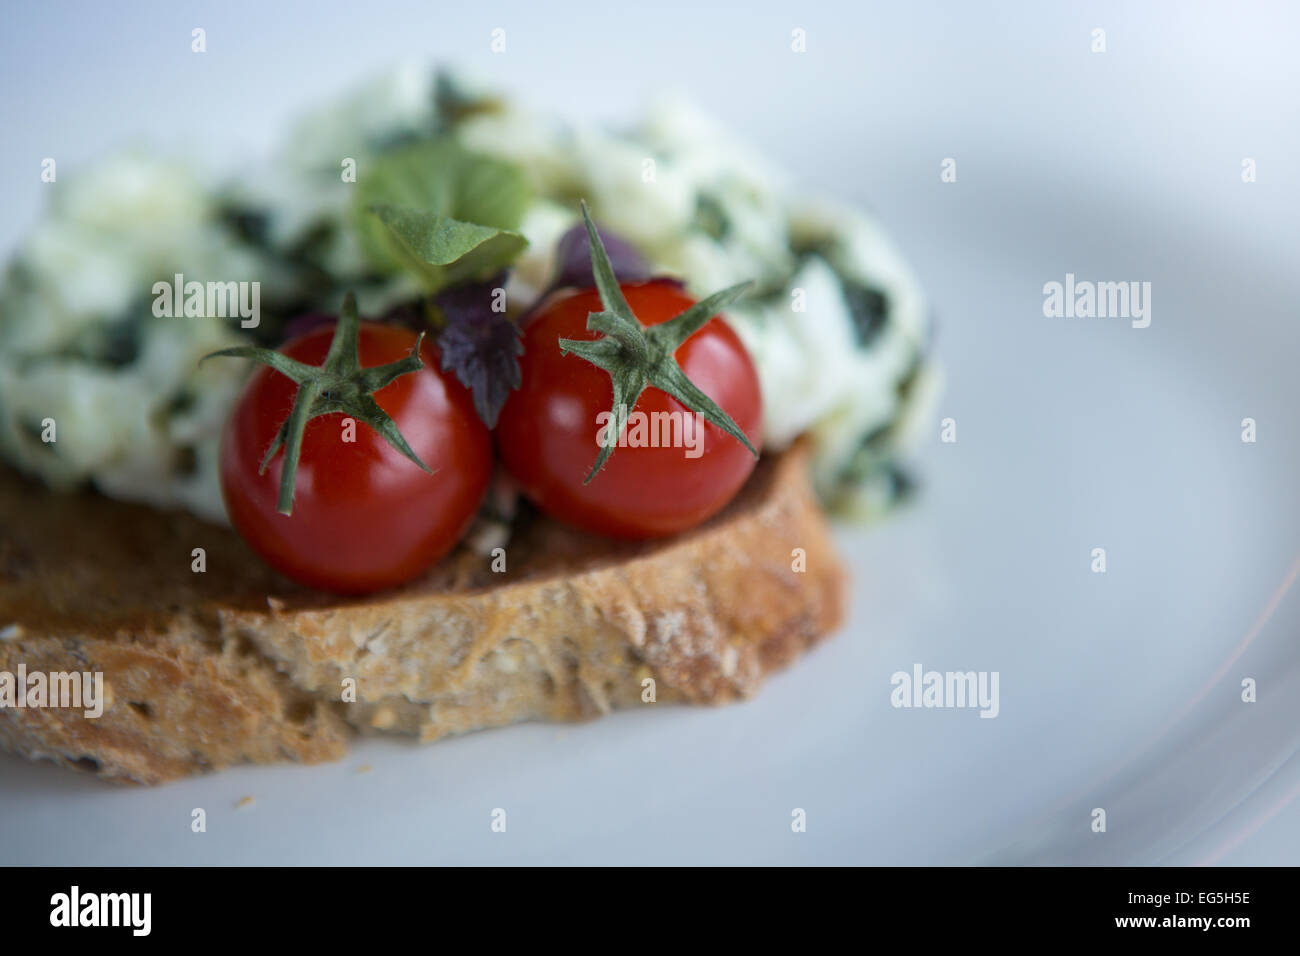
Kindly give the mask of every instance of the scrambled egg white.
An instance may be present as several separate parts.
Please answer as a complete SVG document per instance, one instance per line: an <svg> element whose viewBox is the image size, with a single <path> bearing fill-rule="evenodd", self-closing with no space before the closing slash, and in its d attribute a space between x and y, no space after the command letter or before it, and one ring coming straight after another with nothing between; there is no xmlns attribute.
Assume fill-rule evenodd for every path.
<svg viewBox="0 0 1300 956"><path fill-rule="evenodd" d="M332 312L344 288L357 286L363 311L379 311L414 291L401 277L377 283L367 272L347 219L346 191L338 188L340 159L352 156L364 177L366 158L441 122L469 148L519 163L536 193L520 228L531 244L516 263L507 290L511 303L530 302L552 279L556 240L578 220L575 197L585 196L597 221L637 247L658 272L676 275L697 295L753 278L757 290L727 313L755 358L765 392L767 448L778 448L807 432L814 445L816 486L838 511L870 515L888 505L901 486L896 458L927 413L935 377L925 358L928 328L925 300L910 273L874 220L849 209L799 198L782 177L686 103L662 102L625 134L565 125L514 104L500 102L447 123L438 114L429 74L406 69L295 125L290 152L244 183L220 185L183 166L142 155L125 155L59 182L50 214L17 252L0 287L0 456L60 487L90 482L108 495L189 509L211 520L225 520L216 477L216 448L221 425L248 370L239 363L196 363L208 351L247 339L235 320L154 317L150 307L152 284L175 274L262 283L263 300ZM56 441L43 441L43 421L57 422Z"/></svg>

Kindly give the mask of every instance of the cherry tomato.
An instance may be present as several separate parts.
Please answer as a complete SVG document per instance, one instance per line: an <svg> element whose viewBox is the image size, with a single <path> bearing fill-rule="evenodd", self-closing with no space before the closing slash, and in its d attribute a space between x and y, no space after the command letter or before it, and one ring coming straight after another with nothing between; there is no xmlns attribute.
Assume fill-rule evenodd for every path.
<svg viewBox="0 0 1300 956"><path fill-rule="evenodd" d="M661 427L659 447L620 445L589 484L583 484L598 454L599 414L612 410L613 390L609 374L578 356L561 354L559 338L596 340L601 333L586 330L587 313L603 310L594 288L558 294L544 305L525 329L521 387L510 395L500 415L495 437L501 458L526 495L545 512L579 527L617 537L644 538L673 534L692 527L722 509L742 486L755 465L753 454L736 439L710 423L704 423L698 449L665 443ZM716 316L677 348L675 356L684 373L737 423L757 449L760 443L762 407L759 381L752 361L736 333ZM672 319L695 302L671 282L649 281L620 286L635 316L647 327ZM655 413L694 414L658 388L646 387L633 408L653 421ZM636 440L631 414L623 441ZM649 428L641 440L653 440Z"/></svg>
<svg viewBox="0 0 1300 956"><path fill-rule="evenodd" d="M474 410L470 394L455 378L440 372L437 349L426 343L422 348L423 369L400 376L372 396L396 424L412 450L435 474L424 472L366 424L336 412L310 419L304 432L291 516L277 512L277 497L284 454L280 450L263 475L257 473L262 459L292 407L298 387L288 378L264 365L256 368L222 433L220 479L228 514L244 540L273 567L301 583L341 593L362 593L396 586L422 573L451 549L475 514L488 485L492 464L491 438ZM362 322L358 337L360 366L369 367L404 359L416 342L415 333L398 327ZM335 326L333 322L289 341L280 351L306 364L321 365L327 354Z"/></svg>

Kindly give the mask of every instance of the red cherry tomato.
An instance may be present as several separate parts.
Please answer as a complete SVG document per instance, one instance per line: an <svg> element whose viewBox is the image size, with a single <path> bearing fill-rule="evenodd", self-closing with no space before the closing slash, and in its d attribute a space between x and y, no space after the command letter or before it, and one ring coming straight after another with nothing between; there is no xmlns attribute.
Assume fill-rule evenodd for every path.
<svg viewBox="0 0 1300 956"><path fill-rule="evenodd" d="M618 447L590 484L583 484L599 452L598 414L611 411L613 392L609 374L574 354L562 355L558 339L597 339L601 333L586 330L587 313L603 310L597 291L590 289L561 294L545 304L525 329L521 387L510 395L500 415L496 435L500 456L528 498L549 514L582 528L624 538L649 538L676 533L696 525L721 509L742 486L755 465L753 455L737 440L710 423L704 423L698 456L688 447L669 444ZM756 448L760 446L762 406L758 376L749 354L733 330L716 316L676 349L675 356L684 373L737 423ZM633 312L645 327L665 322L695 302L672 283L650 281L620 286ZM692 415L680 402L654 387L645 388L632 411L650 416L664 412ZM631 417L623 440L635 439Z"/></svg>
<svg viewBox="0 0 1300 956"><path fill-rule="evenodd" d="M229 518L246 542L274 568L302 583L341 593L362 593L396 586L422 573L455 545L485 494L492 466L491 436L474 411L470 394L457 380L440 372L437 350L427 343L422 349L423 369L401 376L373 394L374 399L394 421L409 445L434 474L425 473L361 420L349 427L342 413L322 415L307 422L296 479L293 512L287 517L276 510L284 451L279 451L263 475L257 472L262 459L292 407L298 386L285 376L263 365L254 372L224 429L220 457L220 480ZM403 328L362 322L358 337L360 365L365 368L403 359L415 344L416 334ZM289 341L280 351L302 362L320 366L327 354L335 327L334 322Z"/></svg>

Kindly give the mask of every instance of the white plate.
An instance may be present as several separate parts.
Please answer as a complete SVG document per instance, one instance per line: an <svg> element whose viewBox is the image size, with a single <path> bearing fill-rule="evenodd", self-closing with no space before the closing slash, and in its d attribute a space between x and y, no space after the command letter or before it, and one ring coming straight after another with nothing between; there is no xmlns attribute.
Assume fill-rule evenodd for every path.
<svg viewBox="0 0 1300 956"><path fill-rule="evenodd" d="M1300 541L1296 231L1297 78L1284 38L1296 36L1295 12L1101 8L1087 18L1030 4L975 12L756 9L740 21L691 7L689 30L656 15L632 32L590 8L557 27L527 9L500 15L515 53L491 57L483 20L442 12L435 32L423 6L384 18L372 3L339 33L303 43L298 20L274 22L237 3L206 13L211 60L168 51L192 25L140 13L114 24L18 24L1 42L7 79L39 60L53 77L43 112L6 104L24 133L0 161L19 227L41 196L28 167L51 148L90 155L137 129L166 142L158 117L169 114L192 148L229 156L267 136L320 78L319 62L344 63L336 83L403 52L453 56L535 98L609 116L652 85L670 48L682 83L816 187L874 201L926 283L941 324L937 347L949 374L938 416L957 420L957 443L941 444L936 420L917 464L924 484L915 504L885 524L840 535L856 578L851 619L842 633L741 707L639 711L576 727L522 726L427 746L370 741L339 765L240 769L151 790L117 788L41 765L0 758L0 863L950 863L954 862L1293 863L1300 861L1300 649ZM1152 324L1043 317L1041 287L1070 271L1082 279L1151 281ZM890 675L914 667L999 672L1000 713L892 708ZM116 110L72 112L87 88L67 68L77 56L101 65L97 101ZM589 51L602 82L588 91L568 49ZM145 59L171 72L166 85L126 68ZM808 29L808 54L789 53L790 28ZM939 183L942 158L958 159L958 182ZM1091 29L1107 29L1108 53L1090 54ZM190 833L192 808L208 810L208 833ZM1242 158L1257 159L1259 182L1241 182ZM1244 417L1258 421L1258 442L1240 441ZM1106 548L1107 573L1091 572L1094 547ZM1242 702L1242 679L1257 681L1258 702ZM807 811L807 833L791 832L793 809ZM507 810L506 833L490 830L494 808ZM1106 833L1092 832L1093 808L1106 809ZM217 82L238 65L241 85Z"/></svg>

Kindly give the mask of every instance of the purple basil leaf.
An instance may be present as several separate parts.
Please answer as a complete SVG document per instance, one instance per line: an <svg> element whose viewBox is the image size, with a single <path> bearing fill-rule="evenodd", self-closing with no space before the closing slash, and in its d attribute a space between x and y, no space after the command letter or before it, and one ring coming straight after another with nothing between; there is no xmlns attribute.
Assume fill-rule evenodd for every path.
<svg viewBox="0 0 1300 956"><path fill-rule="evenodd" d="M556 250L557 272L550 289L568 286L590 287L595 285L588 238L584 224L579 223L566 232L558 241ZM649 277L648 264L631 244L598 225L597 229L616 276L622 282L640 281Z"/></svg>
<svg viewBox="0 0 1300 956"><path fill-rule="evenodd" d="M445 324L438 338L443 371L452 371L471 392L476 412L489 428L495 427L500 412L511 391L519 386L522 376L517 357L524 352L519 329L501 312L494 312L491 305L500 298L495 291L504 287L504 273L486 281L458 286L434 296L434 304L443 316Z"/></svg>

